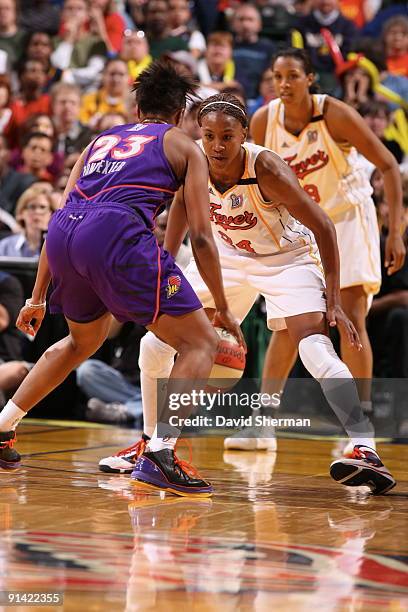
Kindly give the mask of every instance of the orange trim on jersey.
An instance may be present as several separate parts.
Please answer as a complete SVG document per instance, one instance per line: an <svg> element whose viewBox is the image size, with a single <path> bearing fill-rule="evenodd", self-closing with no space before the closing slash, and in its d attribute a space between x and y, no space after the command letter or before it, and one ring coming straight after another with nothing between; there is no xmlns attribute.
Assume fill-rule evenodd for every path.
<svg viewBox="0 0 408 612"><path fill-rule="evenodd" d="M158 252L158 274L157 278L156 299L156 307L154 315L152 322L152 325L156 320L159 313L160 303L160 299L161 277L161 255L160 248L156 239L156 243Z"/></svg>
<svg viewBox="0 0 408 612"><path fill-rule="evenodd" d="M112 190L124 187L129 188L140 188L168 193L173 195L176 193L175 191L163 188L149 186L136 184L119 184L121 185L116 185L102 190L91 196L87 196L76 184L75 189L87 200L91 200L97 196Z"/></svg>
<svg viewBox="0 0 408 612"><path fill-rule="evenodd" d="M265 220L260 211L257 205L256 201L257 199L251 188L253 186L249 186L248 193L249 196L253 206L254 207L257 214L258 215L270 234L274 242L276 247L280 250L281 248L280 244L271 228Z"/></svg>

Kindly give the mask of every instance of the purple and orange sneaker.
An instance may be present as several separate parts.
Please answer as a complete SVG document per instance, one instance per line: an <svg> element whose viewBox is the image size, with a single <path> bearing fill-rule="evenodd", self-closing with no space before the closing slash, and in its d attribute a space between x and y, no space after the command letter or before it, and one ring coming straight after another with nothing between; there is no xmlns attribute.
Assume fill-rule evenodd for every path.
<svg viewBox="0 0 408 612"><path fill-rule="evenodd" d="M333 462L330 467L330 473L333 479L342 484L348 486L369 486L373 495L380 495L386 493L396 485L396 481L386 467L385 467L376 451L368 447L358 445L354 447L352 455L348 457L344 457Z"/></svg>
<svg viewBox="0 0 408 612"><path fill-rule="evenodd" d="M213 494L213 488L209 482L203 480L195 468L185 461L179 459L175 454L174 450L170 449L164 449L155 452L145 451L137 460L133 471L131 477L135 484L144 487L167 491L180 496L209 497Z"/></svg>
<svg viewBox="0 0 408 612"><path fill-rule="evenodd" d="M20 467L21 458L19 454L13 448L14 445L17 439L16 436L15 431L10 431L8 432L0 432L0 468L7 469L15 469Z"/></svg>

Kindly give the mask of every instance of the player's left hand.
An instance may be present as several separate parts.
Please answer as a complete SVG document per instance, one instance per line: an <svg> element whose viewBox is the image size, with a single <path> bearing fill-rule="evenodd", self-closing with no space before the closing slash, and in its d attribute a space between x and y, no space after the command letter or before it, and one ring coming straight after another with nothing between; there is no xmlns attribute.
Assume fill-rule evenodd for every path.
<svg viewBox="0 0 408 612"><path fill-rule="evenodd" d="M398 271L403 265L405 260L406 250L401 234L389 234L386 240L385 248L385 252L384 265L387 270L387 274L391 275Z"/></svg>
<svg viewBox="0 0 408 612"><path fill-rule="evenodd" d="M213 318L212 323L214 327L220 327L225 329L235 336L240 345L244 348L245 352L247 351L245 340L241 329L239 324L232 314L228 308L224 310L216 310Z"/></svg>
<svg viewBox="0 0 408 612"><path fill-rule="evenodd" d="M344 312L341 306L337 304L333 306L327 306L326 318L330 327L335 327L337 326L341 329L345 331L346 335L351 346L355 347L357 350L361 350L362 346L358 333L353 324Z"/></svg>
<svg viewBox="0 0 408 612"><path fill-rule="evenodd" d="M21 309L16 322L16 326L19 330L28 335L34 337L40 327L45 315L46 311L46 307L42 306L35 308L27 306L23 306Z"/></svg>

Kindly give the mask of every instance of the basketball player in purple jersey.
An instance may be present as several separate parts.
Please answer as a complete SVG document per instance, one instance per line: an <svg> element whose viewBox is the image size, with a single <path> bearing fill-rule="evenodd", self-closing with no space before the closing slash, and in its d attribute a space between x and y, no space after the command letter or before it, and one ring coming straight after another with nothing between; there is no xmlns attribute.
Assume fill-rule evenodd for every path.
<svg viewBox="0 0 408 612"><path fill-rule="evenodd" d="M229 330L243 343L241 332L226 303L218 257L208 218L208 171L206 159L196 144L177 127L185 108L186 98L194 92L194 84L167 64L157 62L141 74L135 84L140 123L116 127L99 135L83 153L72 171L63 199L64 206L52 217L32 296L21 311L17 323L19 329L34 337L45 314L45 298L51 278L53 287L50 299L50 312L65 314L70 334L46 351L0 414L0 466L4 468L18 467L21 458L13 448L16 426L29 410L65 379L68 374L97 350L107 336L112 313L118 321L134 321L145 326L177 350L179 357L172 370L171 379L186 380L208 379L217 345L217 336L206 316L200 302L171 255L158 246L153 231L155 217L183 183L185 192L191 240L197 264L213 295L217 308L214 323ZM190 465L180 461L174 453L177 432L170 438L159 438L156 430L143 457L147 478L153 479L156 486L182 494L211 495L212 488Z"/></svg>

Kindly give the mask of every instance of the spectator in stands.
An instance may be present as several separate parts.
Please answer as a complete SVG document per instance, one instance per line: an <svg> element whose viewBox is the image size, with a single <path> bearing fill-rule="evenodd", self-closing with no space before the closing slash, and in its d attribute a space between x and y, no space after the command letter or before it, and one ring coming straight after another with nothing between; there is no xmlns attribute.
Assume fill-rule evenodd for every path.
<svg viewBox="0 0 408 612"><path fill-rule="evenodd" d="M138 365L138 359L140 340L147 331L142 326L132 323L122 324L113 319L108 339L102 349L107 348L109 353L108 364L99 359L89 359L80 365L76 372L78 385L88 398L86 416L88 420L102 422L123 423L133 422L139 428L142 424L142 406L140 386L140 371Z"/></svg>
<svg viewBox="0 0 408 612"><path fill-rule="evenodd" d="M94 128L101 117L106 113L125 113L126 108L125 103L129 88L129 78L127 64L124 60L118 58L114 58L107 61L103 73L101 87L96 91L83 96L80 113L80 121L84 124Z"/></svg>
<svg viewBox="0 0 408 612"><path fill-rule="evenodd" d="M222 91L226 84L230 84L235 83L235 65L232 58L233 52L233 39L231 34L227 32L214 32L208 37L205 57L198 62L198 75L201 83L205 86L210 86L218 91Z"/></svg>
<svg viewBox="0 0 408 612"><path fill-rule="evenodd" d="M391 110L396 110L400 105L375 93L372 77L363 65L358 65L350 68L341 75L341 80L343 92L343 100L348 104L356 108L370 100L378 98L384 100ZM364 44L360 43L357 50L365 55L372 63L378 71L378 77L382 85L394 92L403 100L408 100L408 78L401 76L387 73L385 61L381 54L374 49L370 40Z"/></svg>
<svg viewBox="0 0 408 612"><path fill-rule="evenodd" d="M16 0L0 0L0 49L5 51L7 54L10 66L14 68L18 64L22 57L24 50L24 44L26 35L24 31L17 26L17 17Z"/></svg>
<svg viewBox="0 0 408 612"><path fill-rule="evenodd" d="M363 30L363 35L375 39L379 39L381 36L384 24L392 17L398 15L404 15L408 18L408 7L405 0L382 0L381 9L377 12L375 16L370 22L366 24Z"/></svg>
<svg viewBox="0 0 408 612"><path fill-rule="evenodd" d="M348 19L354 22L357 28L361 29L364 25L372 20L381 5L381 0L340 0L339 4L342 14Z"/></svg>
<svg viewBox="0 0 408 612"><path fill-rule="evenodd" d="M144 4L145 18L145 27L150 47L150 52L153 58L156 59L166 52L181 50L188 50L188 44L179 36L171 36L170 14L167 0L150 0Z"/></svg>
<svg viewBox="0 0 408 612"><path fill-rule="evenodd" d="M10 158L10 154L8 142L4 135L0 133L0 208L12 214L14 214L17 201L23 193L27 189L37 180L33 175L19 172L10 167L9 162Z"/></svg>
<svg viewBox="0 0 408 612"><path fill-rule="evenodd" d="M384 197L384 182L382 173L376 168L371 175L370 179L370 183L373 189L372 197L376 206L377 210L377 216L379 217L378 211L379 207L379 204L383 201ZM379 222L380 225L380 219Z"/></svg>
<svg viewBox="0 0 408 612"><path fill-rule="evenodd" d="M334 63L330 55L328 47L321 33L322 28L329 30L333 36L342 53L343 57L346 57L357 37L357 30L354 23L345 18L340 12L339 7L339 0L314 0L314 9L309 15L299 18L297 24L296 28L302 36L304 45L309 51L312 63L319 77L319 84L322 90L326 93L333 93L337 83L334 71Z"/></svg>
<svg viewBox="0 0 408 612"><path fill-rule="evenodd" d="M408 77L408 17L400 16L395 16L385 23L382 36L388 72L392 74L401 76Z"/></svg>
<svg viewBox="0 0 408 612"><path fill-rule="evenodd" d="M108 50L104 41L99 34L89 31L89 21L88 6L86 0L65 0L61 16L61 24L55 50L51 57L52 65L64 71L64 80L83 86L89 86L94 84L104 64Z"/></svg>
<svg viewBox="0 0 408 612"><path fill-rule="evenodd" d="M255 0L255 4L259 11L262 23L261 36L268 39L272 40L277 43L283 43L287 44L288 32L292 29L295 18L294 12L298 11L302 14L308 14L310 10L309 6L313 0L288 0L290 1L280 0L277 2L272 2L269 0Z"/></svg>
<svg viewBox="0 0 408 612"><path fill-rule="evenodd" d="M13 111L11 107L11 100L12 98L10 81L7 75L0 75L0 134L4 134L10 143L16 140L17 128L13 114Z"/></svg>
<svg viewBox="0 0 408 612"><path fill-rule="evenodd" d="M31 132L26 135L23 141L22 155L22 163L18 170L35 176L37 180L46 181L53 181L53 176L47 169L53 160L53 139L46 134L39 132Z"/></svg>
<svg viewBox="0 0 408 612"><path fill-rule="evenodd" d="M18 72L20 80L20 91L18 96L14 101L11 107L16 124L19 126L27 120L32 115L36 113L41 113L50 114L51 106L49 94L43 93L47 80L47 74L46 69L42 61L36 60L26 60L21 65Z"/></svg>
<svg viewBox="0 0 408 612"><path fill-rule="evenodd" d="M16 219L22 227L22 232L5 238L0 241L0 256L19 257L39 257L40 252L43 242L44 234L47 230L49 221L55 208L55 204L49 193L46 193L42 187L33 185L22 194L17 203L16 210Z"/></svg>
<svg viewBox="0 0 408 612"><path fill-rule="evenodd" d="M134 81L144 69L148 67L152 61L152 57L150 54L148 41L144 31L140 30L137 31L125 30L122 45L120 57L127 63L128 71L132 81Z"/></svg>
<svg viewBox="0 0 408 612"><path fill-rule="evenodd" d="M248 102L248 112L251 116L259 108L269 103L269 102L277 97L275 92L274 83L273 72L271 68L268 68L262 73L259 89L260 94L256 100Z"/></svg>
<svg viewBox="0 0 408 612"><path fill-rule="evenodd" d="M382 200L377 206L379 212L381 228L381 235L382 285L379 293L374 299L368 318L368 330L374 354L374 375L381 377L408 377L408 257L406 257L404 266L396 273L389 277L384 266L384 250L385 240L388 230L388 205ZM408 222L408 177L403 182L405 221ZM407 231L405 237L408 242Z"/></svg>
<svg viewBox="0 0 408 612"><path fill-rule="evenodd" d="M145 0L128 0L127 5L128 9L128 14L130 15L131 21L135 29L139 30L143 29L145 20L145 12L144 10Z"/></svg>
<svg viewBox="0 0 408 612"><path fill-rule="evenodd" d="M20 2L19 21L21 27L28 32L39 32L46 33L49 35L53 35L57 34L60 21L60 9L57 7L50 4L49 0L24 0Z"/></svg>
<svg viewBox="0 0 408 612"><path fill-rule="evenodd" d="M95 131L96 134L100 134L99 133L120 125L126 124L128 122L126 114L122 113L114 112L109 112L102 115L99 120L96 126Z"/></svg>
<svg viewBox="0 0 408 612"><path fill-rule="evenodd" d="M187 43L189 52L196 58L200 58L204 53L206 48L206 42L202 33L198 30L190 26L192 16L188 0L169 0L171 31L172 36L180 37Z"/></svg>
<svg viewBox="0 0 408 612"><path fill-rule="evenodd" d="M22 361L22 336L15 326L15 322L19 312L24 302L23 293L23 289L20 282L14 277L0 270L0 408L5 404L2 391L14 391L27 374L30 366Z"/></svg>
<svg viewBox="0 0 408 612"><path fill-rule="evenodd" d="M36 133L40 133L47 136L52 139L53 145L53 149L52 160L47 169L54 181L59 175L61 171L64 159L62 154L54 151L54 146L56 139L56 129L51 117L48 115L41 113L33 115L24 123L20 126L18 138L19 147L13 150L11 160L11 165L18 169L23 165L22 150L29 134Z"/></svg>
<svg viewBox="0 0 408 612"><path fill-rule="evenodd" d="M58 179L54 184L55 190L60 192L60 196L64 191L66 186L73 167L80 156L80 152L76 152L68 155L64 160L62 171Z"/></svg>
<svg viewBox="0 0 408 612"><path fill-rule="evenodd" d="M91 28L105 43L109 53L116 54L120 51L122 43L122 39L126 24L120 13L115 11L115 2L112 0L89 0L90 8L90 14Z"/></svg>
<svg viewBox="0 0 408 612"><path fill-rule="evenodd" d="M89 144L92 138L92 133L90 129L79 121L79 117L81 102L81 91L76 85L65 83L58 83L51 89L52 116L57 132L56 150L64 155L68 155L75 152L82 152L85 147Z"/></svg>
<svg viewBox="0 0 408 612"><path fill-rule="evenodd" d="M363 105L358 110L370 128L383 143L391 152L394 156L399 164L401 164L403 157L403 152L398 143L394 140L388 140L385 136L385 132L391 121L391 113L388 105L384 102L377 100L373 100ZM374 171L374 165L372 169Z"/></svg>
<svg viewBox="0 0 408 612"><path fill-rule="evenodd" d="M274 43L267 39L260 38L259 34L262 26L261 17L257 8L252 4L245 2L235 10L232 21L232 29L235 35L233 55L236 73L235 78L243 87L248 100L253 100L258 96L261 76L264 71L268 66L271 58L275 49Z"/></svg>
<svg viewBox="0 0 408 612"><path fill-rule="evenodd" d="M372 88L371 78L365 69L359 66L354 66L343 73L340 77L343 93L342 99L346 103L356 109L358 109L364 104L368 103L373 99L374 95Z"/></svg>
<svg viewBox="0 0 408 612"><path fill-rule="evenodd" d="M56 82L60 79L62 71L60 69L56 69L51 63L51 57L53 49L51 38L49 34L41 31L42 32L32 32L28 37L26 43L26 48L25 59L40 61L44 64L47 75L47 81L44 90L48 91L52 84Z"/></svg>

